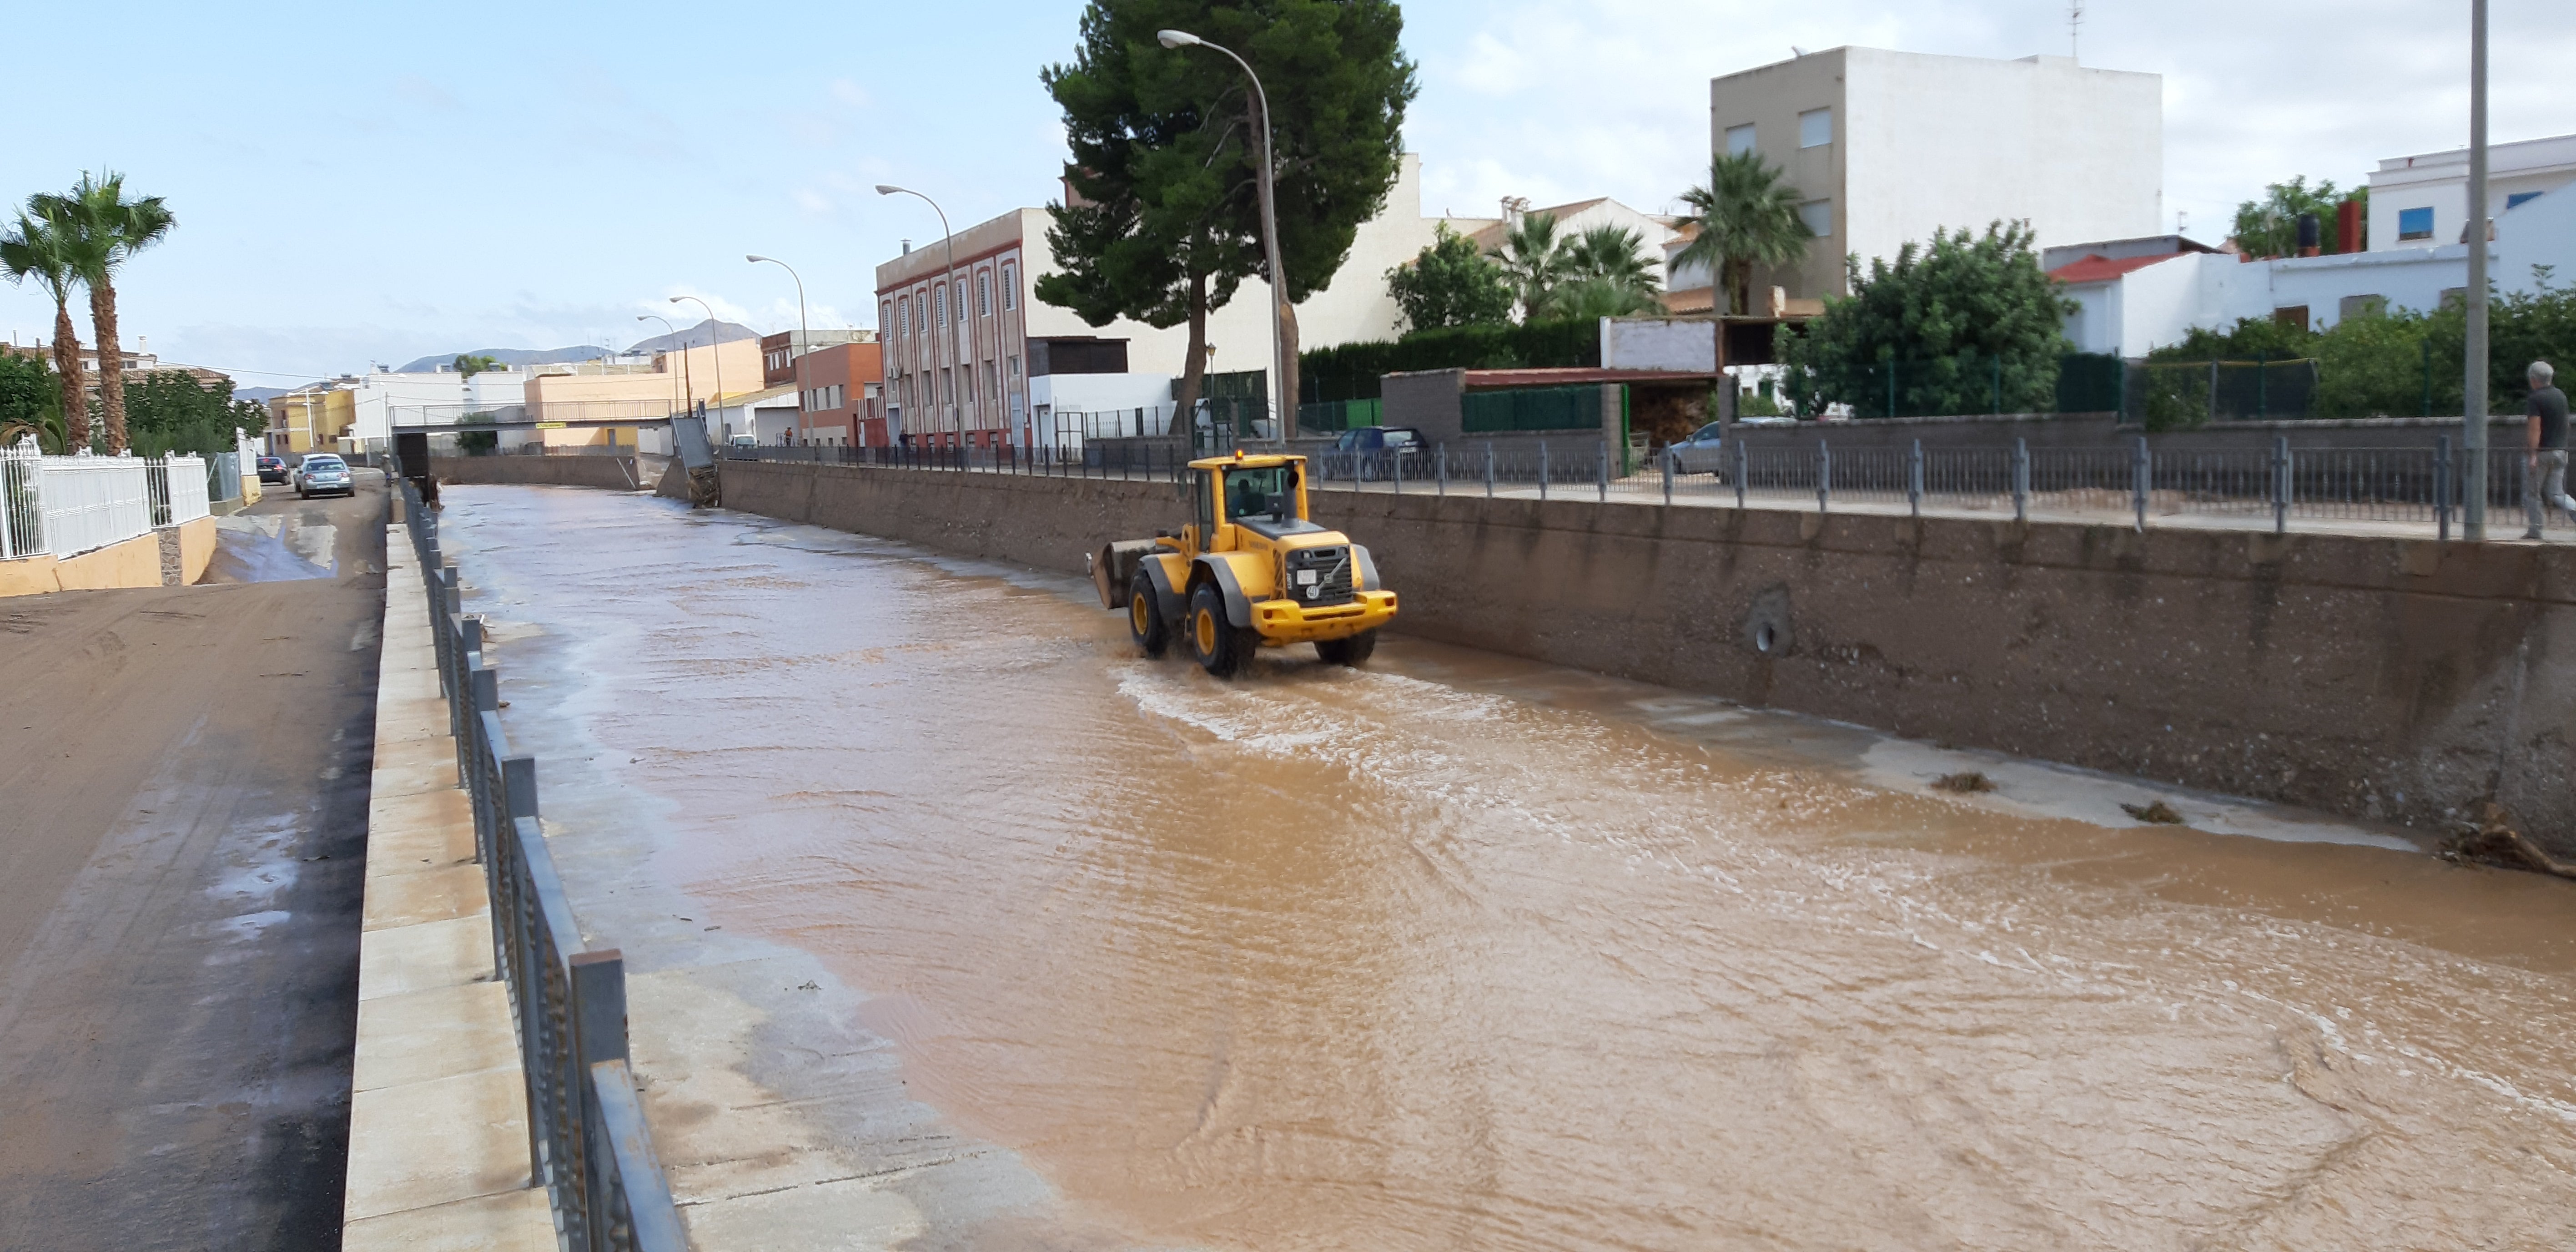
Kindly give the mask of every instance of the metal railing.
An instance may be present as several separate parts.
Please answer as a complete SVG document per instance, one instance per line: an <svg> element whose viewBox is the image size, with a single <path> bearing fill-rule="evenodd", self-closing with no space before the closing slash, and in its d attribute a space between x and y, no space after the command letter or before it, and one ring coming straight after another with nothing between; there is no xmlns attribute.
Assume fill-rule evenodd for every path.
<svg viewBox="0 0 2576 1252"><path fill-rule="evenodd" d="M423 572L436 658L475 828L475 848L489 894L496 965L509 990L526 1090L531 1168L546 1187L562 1244L580 1252L683 1252L688 1246L629 1074L625 978L619 950L587 950L540 828L535 758L512 753L500 720L496 671L484 659L482 621L461 611L457 571L441 552L435 514L424 507L411 480L399 480L406 526Z"/></svg>
<svg viewBox="0 0 2576 1252"><path fill-rule="evenodd" d="M12 447L0 448L0 560L49 554L63 559L146 535L158 527L180 524L210 515L207 459L193 454L154 457L48 456L29 438Z"/></svg>
<svg viewBox="0 0 2576 1252"><path fill-rule="evenodd" d="M208 516L210 507L206 460L198 455L174 455L143 459L152 527L176 525Z"/></svg>
<svg viewBox="0 0 2576 1252"><path fill-rule="evenodd" d="M2429 447L2295 450L2280 436L2269 450L2245 452L2158 452L2142 437L2112 447L2030 448L2025 441L1985 448L1856 448L1727 445L1693 460L1669 450L1636 457L1599 438L1482 440L1361 452L1323 450L1309 454L1316 489L1502 496L1656 504L1866 511L2067 521L2289 528L2291 521L2425 525L2447 540L2459 522L2465 463L2446 435ZM727 447L724 458L950 471L1179 482L1193 453L1181 444L1140 441L1069 448ZM2526 455L2521 448L2490 448L2486 479L2489 526L2498 533L2523 533Z"/></svg>

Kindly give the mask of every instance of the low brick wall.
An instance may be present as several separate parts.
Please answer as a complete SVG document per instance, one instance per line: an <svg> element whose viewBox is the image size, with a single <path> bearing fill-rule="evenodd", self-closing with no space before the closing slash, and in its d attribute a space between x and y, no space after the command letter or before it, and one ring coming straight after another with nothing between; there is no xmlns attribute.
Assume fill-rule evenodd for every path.
<svg viewBox="0 0 2576 1252"><path fill-rule="evenodd" d="M2576 548L1934 519L1598 503L1316 492L1317 519L1365 542L1402 602L1401 631L1939 740L2428 827L2493 797L2561 856L2576 854L2569 730L2576 699ZM733 508L1070 573L1109 538L1134 538L1182 521L1183 497L1172 485L726 461L724 499Z"/></svg>

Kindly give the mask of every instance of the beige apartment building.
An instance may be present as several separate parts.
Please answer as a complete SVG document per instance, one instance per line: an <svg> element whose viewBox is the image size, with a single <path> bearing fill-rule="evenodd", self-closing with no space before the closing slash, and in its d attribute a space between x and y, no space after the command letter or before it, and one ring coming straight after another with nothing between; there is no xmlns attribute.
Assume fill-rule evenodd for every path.
<svg viewBox="0 0 2576 1252"><path fill-rule="evenodd" d="M650 362L620 363L585 362L535 367L524 388L528 418L538 422L537 439L549 446L577 446L615 442L631 446L637 442L637 430L618 421L658 422L700 400L715 401L720 375L727 393L757 391L763 372L759 341L746 339L654 354Z"/></svg>
<svg viewBox="0 0 2576 1252"><path fill-rule="evenodd" d="M1034 417L1029 374L1034 341L1126 340L1127 379L1183 374L1188 327L1157 328L1126 319L1093 328L1069 311L1034 299L1035 282L1057 268L1045 236L1051 219L1043 208L1020 208L968 227L953 236L953 259L937 240L878 266L877 291L888 439L942 446L1029 442ZM1298 306L1301 347L1308 349L1397 336L1401 313L1387 290L1383 275L1431 243L1441 219L1421 216L1418 157L1406 155L1382 213L1359 229L1351 253L1332 283ZM1211 372L1269 370L1273 351L1266 282L1253 278L1208 319L1207 369Z"/></svg>
<svg viewBox="0 0 2576 1252"><path fill-rule="evenodd" d="M1758 151L1800 192L1801 214L1817 237L1804 264L1755 275L1756 290L1780 285L1792 299L1848 294L1844 257L1893 258L1907 242L1926 241L1940 227L1981 230L1994 221L2029 220L2041 246L2157 235L2162 223L2161 76L2080 66L2073 58L2048 56L2001 60L1845 47L1811 53L1711 80L1712 154ZM1675 289L1709 286L1704 266L1671 276Z"/></svg>

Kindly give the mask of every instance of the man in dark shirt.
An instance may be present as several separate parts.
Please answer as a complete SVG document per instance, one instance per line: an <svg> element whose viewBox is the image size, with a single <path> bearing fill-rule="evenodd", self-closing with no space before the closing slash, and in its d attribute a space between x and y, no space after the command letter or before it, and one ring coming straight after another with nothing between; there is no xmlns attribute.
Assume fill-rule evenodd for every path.
<svg viewBox="0 0 2576 1252"><path fill-rule="evenodd" d="M2530 392L2527 408L2528 455L2524 496L2527 522L2526 539L2542 539L2547 505L2554 505L2576 517L2576 500L2571 500L2565 491L2569 405L2565 393L2553 385L2554 369L2547 361L2535 361L2528 368Z"/></svg>

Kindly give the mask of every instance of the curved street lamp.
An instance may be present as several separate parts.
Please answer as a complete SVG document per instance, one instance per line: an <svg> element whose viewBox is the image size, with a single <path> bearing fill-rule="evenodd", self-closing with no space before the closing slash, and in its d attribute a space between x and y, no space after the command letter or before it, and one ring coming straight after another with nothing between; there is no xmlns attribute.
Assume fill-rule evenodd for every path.
<svg viewBox="0 0 2576 1252"><path fill-rule="evenodd" d="M721 415L723 392L721 380L721 361L720 342L714 338L716 332L711 331L711 355L714 361L714 403ZM691 296L675 296L670 298L670 303L680 303L686 301L696 302L706 311L708 320L713 323L718 320L711 306L702 298Z"/></svg>
<svg viewBox="0 0 2576 1252"><path fill-rule="evenodd" d="M790 273L798 292L800 321L799 326L801 342L791 346L791 363L795 368L796 380L799 384L800 397L797 412L797 433L800 443L806 436L806 430L801 367L801 349L810 349L810 327L807 322L805 300L800 277L792 267L777 259L755 254L747 254L746 262L778 264Z"/></svg>
<svg viewBox="0 0 2576 1252"><path fill-rule="evenodd" d="M957 279L953 248L953 235L943 210L932 198L921 192L892 184L877 184L875 190L881 195L905 194L919 198L931 206L942 222L943 242L947 271L944 280L948 288L952 333L952 359L956 370L961 374L970 368L962 343L962 330L966 322L964 291ZM955 401L954 380L949 405L950 423L953 432L958 432L962 443L962 415Z"/></svg>
<svg viewBox="0 0 2576 1252"><path fill-rule="evenodd" d="M1271 113L1262 84L1248 63L1233 51L1185 31L1168 28L1157 33L1158 42L1168 50L1202 46L1232 59L1245 73L1260 109L1260 160L1257 170L1257 184L1264 239L1264 250L1271 288L1274 346L1273 387L1280 434L1293 431L1293 397L1286 392L1288 385L1286 316L1287 290L1275 215L1271 126Z"/></svg>
<svg viewBox="0 0 2576 1252"><path fill-rule="evenodd" d="M666 328L666 334L675 341L680 339L679 333L669 320L659 315L638 315L636 320L645 320L660 321ZM683 341L680 345L684 371L688 368L685 344ZM682 383L683 388L694 390L683 379L685 375L674 375L674 381ZM674 413L682 406L675 400Z"/></svg>

